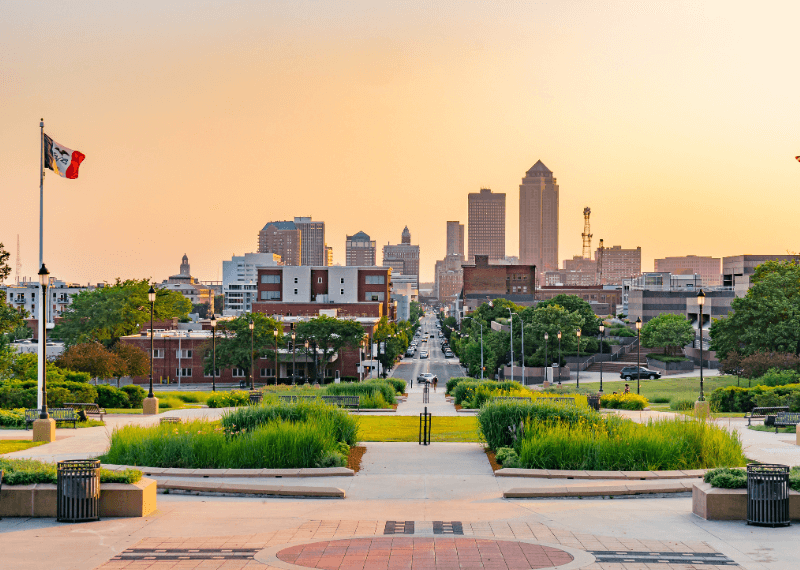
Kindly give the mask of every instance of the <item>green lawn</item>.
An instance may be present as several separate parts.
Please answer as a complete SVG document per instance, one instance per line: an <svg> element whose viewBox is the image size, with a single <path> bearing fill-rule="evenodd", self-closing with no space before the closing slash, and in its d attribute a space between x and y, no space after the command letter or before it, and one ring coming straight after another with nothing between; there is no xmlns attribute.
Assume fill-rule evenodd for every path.
<svg viewBox="0 0 800 570"><path fill-rule="evenodd" d="M668 376L657 380L641 379L641 394L651 401L658 397L668 398L672 400L697 400L699 393L699 376L688 378L672 378ZM710 394L715 388L736 385L737 380L736 376L714 376L704 378L704 391L706 395ZM624 389L625 381L617 379L619 375L613 375L614 380L607 382L604 378L603 387L604 393L611 393L615 391L621 393ZM587 390L596 392L599 388L599 382L581 382L581 391ZM628 382L632 392L636 394L636 378ZM651 409L669 409L669 404L655 404Z"/></svg>
<svg viewBox="0 0 800 570"><path fill-rule="evenodd" d="M419 416L359 416L359 440L365 442L419 442ZM472 416L467 417L432 417L432 427L431 442L478 442L482 440L478 427L477 417Z"/></svg>
<svg viewBox="0 0 800 570"><path fill-rule="evenodd" d="M26 449L44 444L46 442L34 442L27 440L0 440L0 455Z"/></svg>
<svg viewBox="0 0 800 570"><path fill-rule="evenodd" d="M751 425L747 428L756 431L761 431L766 432L775 433L775 426L766 426L762 424L757 425ZM796 433L796 427L792 426L787 427L778 427L778 433Z"/></svg>

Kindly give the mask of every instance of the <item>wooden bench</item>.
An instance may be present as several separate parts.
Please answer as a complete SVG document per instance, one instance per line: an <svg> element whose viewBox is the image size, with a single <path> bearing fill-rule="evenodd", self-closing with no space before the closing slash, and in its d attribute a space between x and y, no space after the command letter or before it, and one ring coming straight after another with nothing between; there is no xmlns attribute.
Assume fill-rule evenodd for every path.
<svg viewBox="0 0 800 570"><path fill-rule="evenodd" d="M106 413L105 409L101 408L95 403L63 403L64 407L73 409L77 412L83 410L85 414L90 415L99 415L101 422L103 419L103 417Z"/></svg>
<svg viewBox="0 0 800 570"><path fill-rule="evenodd" d="M49 417L57 422L65 423L72 422L74 430L77 426L76 425L78 417L74 409L70 408L50 408L48 412ZM25 413L26 431L35 420L39 419L41 411L38 409L27 409Z"/></svg>
<svg viewBox="0 0 800 570"><path fill-rule="evenodd" d="M778 433L778 428L780 427L797 426L800 421L800 413L796 412L779 412L777 415L774 423L775 427L775 433Z"/></svg>
<svg viewBox="0 0 800 570"><path fill-rule="evenodd" d="M336 405L347 408L354 408L358 409L360 406L360 396L336 395L307 396L291 395L282 395L278 397L282 400L280 401L295 402L302 400L316 400L321 398L326 403Z"/></svg>
<svg viewBox="0 0 800 570"><path fill-rule="evenodd" d="M748 426L751 425L751 419L764 419L768 415L775 415L779 412L788 412L789 408L784 406L782 407L757 407L753 408L751 412L745 414L745 416L748 420Z"/></svg>

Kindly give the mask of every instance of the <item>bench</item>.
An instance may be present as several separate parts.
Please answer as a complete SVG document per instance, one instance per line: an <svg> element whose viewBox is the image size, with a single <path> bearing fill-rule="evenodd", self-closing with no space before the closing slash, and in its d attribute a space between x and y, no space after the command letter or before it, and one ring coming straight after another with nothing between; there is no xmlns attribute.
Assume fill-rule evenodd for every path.
<svg viewBox="0 0 800 570"><path fill-rule="evenodd" d="M281 401L292 402L303 400L309 401L310 400L322 399L326 403L348 408L360 408L360 396L334 395L310 396L286 395L279 396Z"/></svg>
<svg viewBox="0 0 800 570"><path fill-rule="evenodd" d="M250 391L249 394L249 400L250 404L258 404L262 402L263 398L263 392L259 391Z"/></svg>
<svg viewBox="0 0 800 570"><path fill-rule="evenodd" d="M162 417L158 420L160 424L171 423L181 423L181 419L178 417Z"/></svg>
<svg viewBox="0 0 800 570"><path fill-rule="evenodd" d="M748 426L751 425L751 419L764 419L768 415L775 415L779 412L788 412L789 408L784 406L785 407L757 407L753 408L751 412L745 414L745 416L748 420Z"/></svg>
<svg viewBox="0 0 800 570"><path fill-rule="evenodd" d="M64 407L73 409L77 412L83 410L85 414L90 415L99 415L101 422L103 419L103 417L106 413L105 409L101 408L95 403L63 403Z"/></svg>
<svg viewBox="0 0 800 570"><path fill-rule="evenodd" d="M525 397L503 396L498 396L493 398L493 400L498 401L531 401L531 398Z"/></svg>
<svg viewBox="0 0 800 570"><path fill-rule="evenodd" d="M544 399L548 402L551 402L561 404L566 404L575 405L575 397L556 397L554 398L548 398Z"/></svg>
<svg viewBox="0 0 800 570"><path fill-rule="evenodd" d="M774 423L775 427L775 432L777 435L779 427L797 426L800 421L800 413L796 412L778 412Z"/></svg>
<svg viewBox="0 0 800 570"><path fill-rule="evenodd" d="M70 408L50 408L48 412L49 417L57 422L72 422L74 430L77 427L76 424L79 419L74 409ZM26 431L32 423L39 418L41 411L38 409L29 409L25 411L25 415Z"/></svg>

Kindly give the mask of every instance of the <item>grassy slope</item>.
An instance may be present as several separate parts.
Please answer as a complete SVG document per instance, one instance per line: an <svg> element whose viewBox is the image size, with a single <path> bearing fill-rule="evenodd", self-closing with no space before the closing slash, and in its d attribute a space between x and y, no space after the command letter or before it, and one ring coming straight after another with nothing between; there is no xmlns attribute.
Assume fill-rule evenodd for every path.
<svg viewBox="0 0 800 570"><path fill-rule="evenodd" d="M415 416L393 416L389 417L377 416L359 416L359 440L364 442L377 441L402 442L418 442L419 434L419 418ZM431 442L477 442L482 440L478 428L477 419L473 416L470 417L433 417Z"/></svg>
<svg viewBox="0 0 800 570"><path fill-rule="evenodd" d="M44 444L46 442L34 442L27 440L0 440L0 455L34 447Z"/></svg>

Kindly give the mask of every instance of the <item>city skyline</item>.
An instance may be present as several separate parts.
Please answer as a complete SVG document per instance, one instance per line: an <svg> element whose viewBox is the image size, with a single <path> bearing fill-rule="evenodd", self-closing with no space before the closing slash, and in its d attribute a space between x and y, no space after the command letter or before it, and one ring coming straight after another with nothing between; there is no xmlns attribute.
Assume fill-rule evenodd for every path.
<svg viewBox="0 0 800 570"><path fill-rule="evenodd" d="M78 180L63 180L49 172L45 179L44 260L51 272L66 281L83 282L148 277L158 281L174 273L175 259L187 252L199 279L219 280L224 259L256 251L252 237L269 220L290 220L300 213L324 222L335 263L345 264L345 236L362 229L380 245L391 242L406 224L421 247L420 280L432 283L435 261L446 256L445 220L467 220L467 194L485 187L507 195L506 255L517 255L519 174L540 158L559 178L559 263L581 253L582 209L591 206L594 239L642 249L642 270L651 270L656 257L778 254L796 250L792 204L799 183L800 119L795 111L793 24L800 12L798 6L761 6L755 11L721 2L670 4L611 2L601 7L559 2L544 5L496 7L475 3L408 4L402 7L332 2L298 6L242 4L235 11L214 3L165 5L144 2L134 6L72 5L69 19L26 2L9 5L0 26L0 48L10 55L4 68L0 178L5 208L14 214L4 221L0 239L13 256L17 233L21 237L23 276L34 277L38 268L38 219L39 117L49 135L87 155ZM71 54L69 61L53 57L42 38ZM375 213L353 221L352 210Z"/></svg>

